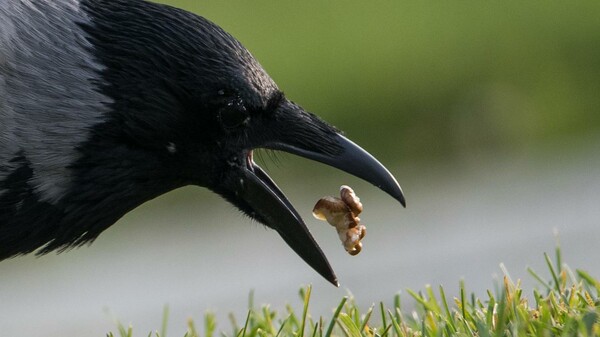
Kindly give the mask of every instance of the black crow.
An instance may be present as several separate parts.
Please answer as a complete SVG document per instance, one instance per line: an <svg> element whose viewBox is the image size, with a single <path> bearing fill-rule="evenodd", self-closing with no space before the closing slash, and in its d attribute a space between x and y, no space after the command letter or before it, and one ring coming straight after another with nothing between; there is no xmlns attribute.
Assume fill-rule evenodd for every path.
<svg viewBox="0 0 600 337"><path fill-rule="evenodd" d="M176 188L191 184L205 187L219 194L252 218L277 231L295 252L330 282L338 284L333 271L299 215L279 188L253 160L253 149L260 148L285 151L327 164L371 182L404 204L402 191L395 179L378 161L331 126L287 99L251 54L234 38L212 22L183 10L141 0L1 0L0 5L0 260L35 251L42 254L91 242L103 231L128 212L144 202Z"/></svg>

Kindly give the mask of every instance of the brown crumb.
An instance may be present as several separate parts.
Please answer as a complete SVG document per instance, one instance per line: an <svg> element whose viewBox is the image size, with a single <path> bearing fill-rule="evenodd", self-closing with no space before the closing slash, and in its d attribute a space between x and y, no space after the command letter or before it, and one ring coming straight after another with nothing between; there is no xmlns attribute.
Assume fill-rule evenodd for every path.
<svg viewBox="0 0 600 337"><path fill-rule="evenodd" d="M362 245L361 240L366 236L366 227L360 223L360 218L357 216L363 211L363 206L360 200L349 186L343 185L340 188L340 198L329 196L323 197L318 201L313 209L313 216L318 219L326 221L331 225L335 227L345 249L350 255L357 255L362 249Z"/></svg>

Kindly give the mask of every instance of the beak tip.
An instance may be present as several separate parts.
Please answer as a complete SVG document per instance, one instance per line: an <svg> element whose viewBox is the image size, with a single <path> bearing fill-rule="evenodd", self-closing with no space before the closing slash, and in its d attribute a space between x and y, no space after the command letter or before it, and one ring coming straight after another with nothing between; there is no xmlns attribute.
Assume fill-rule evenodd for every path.
<svg viewBox="0 0 600 337"><path fill-rule="evenodd" d="M338 279L333 270L326 261L327 265L326 268L318 268L315 266L312 265L314 264L309 263L323 278L336 287L340 286Z"/></svg>
<svg viewBox="0 0 600 337"><path fill-rule="evenodd" d="M404 208L408 207L406 205L406 201L403 194L401 194L397 199L401 204Z"/></svg>
<svg viewBox="0 0 600 337"><path fill-rule="evenodd" d="M382 186L377 186L380 188L385 191L391 196L399 202L405 209L406 207L406 201L402 189L398 183L397 183L394 178L394 182L396 182L395 187L395 188L390 189L386 189L386 188Z"/></svg>

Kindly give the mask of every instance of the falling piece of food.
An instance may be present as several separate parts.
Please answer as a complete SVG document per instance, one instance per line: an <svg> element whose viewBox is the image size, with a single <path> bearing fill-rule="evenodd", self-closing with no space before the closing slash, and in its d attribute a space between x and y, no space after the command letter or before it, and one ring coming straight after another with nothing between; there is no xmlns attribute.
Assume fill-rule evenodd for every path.
<svg viewBox="0 0 600 337"><path fill-rule="evenodd" d="M321 198L316 204L313 209L313 216L320 220L326 221L331 225L335 227L345 249L350 255L356 255L361 252L362 246L361 241L366 234L366 229L364 225L360 224L360 218L357 216L362 212L363 208L362 204L354 192L353 189L346 185L340 186L340 198L329 196Z"/></svg>

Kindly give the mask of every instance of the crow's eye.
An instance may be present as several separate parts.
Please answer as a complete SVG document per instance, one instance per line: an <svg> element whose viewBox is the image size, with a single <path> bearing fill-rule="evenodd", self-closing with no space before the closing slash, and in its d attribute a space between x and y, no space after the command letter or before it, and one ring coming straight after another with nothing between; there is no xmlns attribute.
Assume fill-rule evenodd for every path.
<svg viewBox="0 0 600 337"><path fill-rule="evenodd" d="M219 120L223 128L227 129L231 129L239 127L243 125L247 124L250 116L248 112L243 104L239 99L234 101L230 101L220 108L218 115Z"/></svg>

